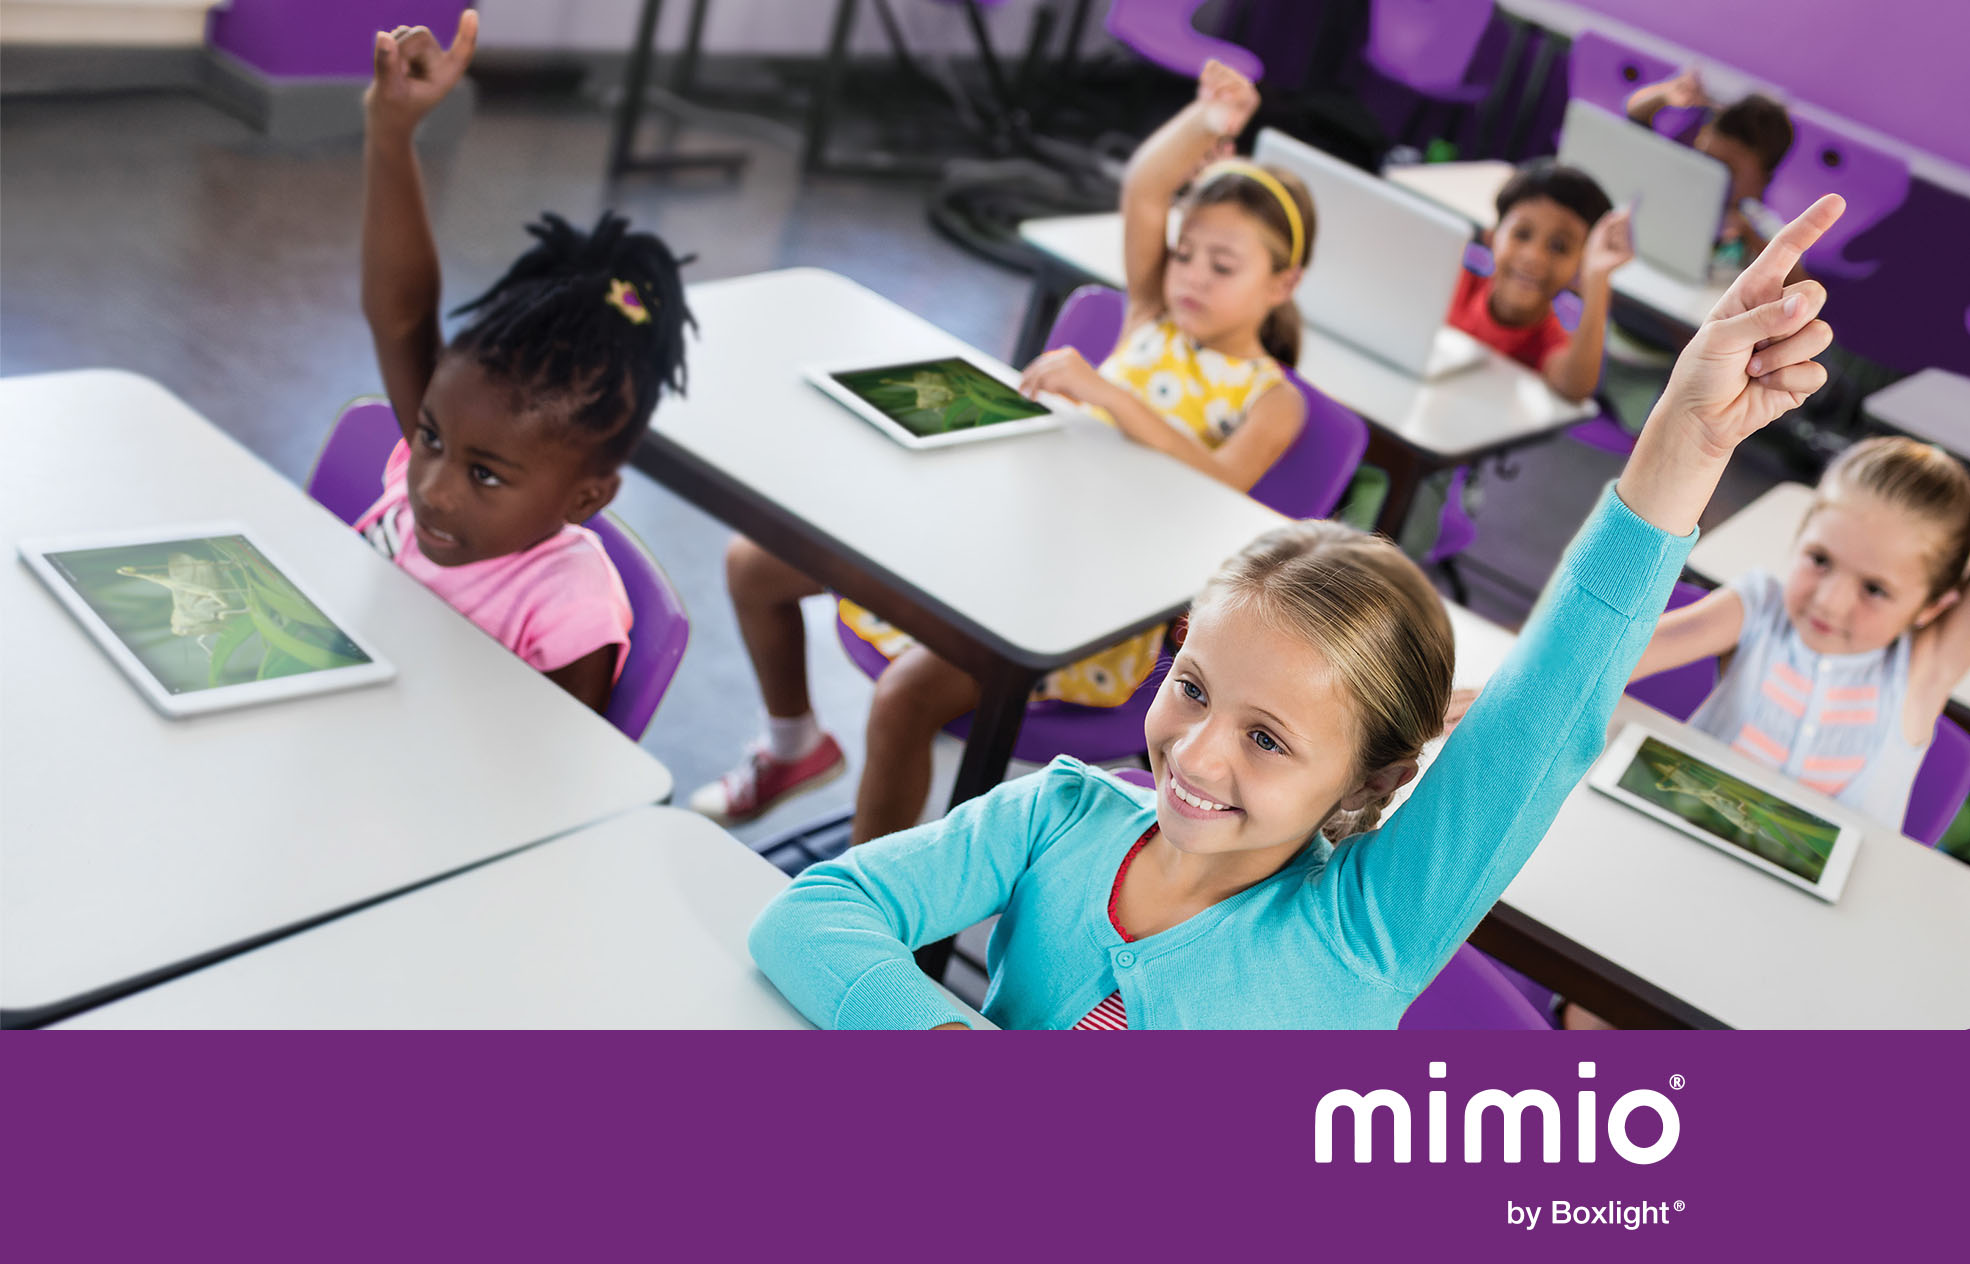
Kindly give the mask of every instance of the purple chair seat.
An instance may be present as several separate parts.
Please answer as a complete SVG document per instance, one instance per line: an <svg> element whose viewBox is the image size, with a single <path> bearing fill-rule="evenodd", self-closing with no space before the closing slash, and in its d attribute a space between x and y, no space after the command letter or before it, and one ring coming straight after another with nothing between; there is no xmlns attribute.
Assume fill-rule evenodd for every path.
<svg viewBox="0 0 1970 1264"><path fill-rule="evenodd" d="M1264 76L1264 64L1252 51L1199 31L1194 24L1195 15L1206 0L1112 0L1103 24L1108 34L1150 62L1184 78L1196 78L1207 61L1214 58L1257 84Z"/></svg>
<svg viewBox="0 0 1970 1264"><path fill-rule="evenodd" d="M584 524L597 534L623 582L634 617L629 651L603 717L633 741L640 740L677 669L688 642L689 620L681 600L657 563L631 531L605 512L594 516ZM346 523L353 525L381 493L381 471L403 433L387 400L359 399L346 407L336 421L308 479L307 493Z"/></svg>

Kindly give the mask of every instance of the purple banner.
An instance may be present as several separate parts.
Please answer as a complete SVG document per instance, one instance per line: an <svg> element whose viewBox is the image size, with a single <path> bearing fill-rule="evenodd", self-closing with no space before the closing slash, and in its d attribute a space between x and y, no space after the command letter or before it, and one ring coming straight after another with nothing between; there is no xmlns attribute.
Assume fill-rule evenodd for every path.
<svg viewBox="0 0 1970 1264"><path fill-rule="evenodd" d="M5 1190L9 1253L20 1260L136 1258L194 1250L200 1259L759 1257L783 1249L818 1258L1057 1257L1086 1246L1129 1259L1315 1258L1335 1250L1374 1250L1380 1259L1534 1259L1893 1258L1918 1245L1962 1241L1956 1201L1970 1117L1962 1034L1644 1033L1415 1033L974 1037L714 1034L218 1035L12 1033L0 1042L0 1073L8 1087ZM1372 1115L1370 1157L1357 1159L1356 1118Z"/></svg>

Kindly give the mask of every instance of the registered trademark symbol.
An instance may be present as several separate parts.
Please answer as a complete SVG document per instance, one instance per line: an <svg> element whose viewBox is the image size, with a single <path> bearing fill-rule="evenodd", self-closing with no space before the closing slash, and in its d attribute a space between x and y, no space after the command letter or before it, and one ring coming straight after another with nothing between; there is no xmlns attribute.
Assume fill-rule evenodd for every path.
<svg viewBox="0 0 1970 1264"><path fill-rule="evenodd" d="M1673 1209L1679 1213L1685 1211L1685 1204L1683 1200L1676 1200L1673 1205Z"/></svg>
<svg viewBox="0 0 1970 1264"><path fill-rule="evenodd" d="M1674 1090L1680 1090L1685 1087L1686 1081L1682 1075L1678 1074L1671 1076L1669 1080L1670 1087Z"/></svg>

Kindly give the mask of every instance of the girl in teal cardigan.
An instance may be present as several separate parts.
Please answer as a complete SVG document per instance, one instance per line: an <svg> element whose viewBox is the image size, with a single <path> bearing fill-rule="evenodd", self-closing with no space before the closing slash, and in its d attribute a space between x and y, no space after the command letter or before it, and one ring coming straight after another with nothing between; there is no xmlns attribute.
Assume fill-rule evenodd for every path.
<svg viewBox="0 0 1970 1264"><path fill-rule="evenodd" d="M1392 1027L1509 884L1601 748L1616 700L1649 638L1725 463L1741 440L1801 402L1825 380L1813 357L1831 342L1816 281L1784 286L1785 275L1843 209L1830 195L1788 226L1732 287L1684 350L1624 472L1577 535L1510 655L1391 822L1375 829L1382 806L1417 773L1420 748L1440 730L1451 682L1451 632L1440 601L1421 574L1389 543L1322 522L1271 531L1226 564L1196 600L1184 643L1145 721L1153 794L1066 758L959 807L942 820L876 841L806 871L760 914L749 943L760 968L812 1022L829 1027L963 1027L963 1013L915 966L910 950L1001 913L988 950L987 1016L1002 1027Z"/></svg>

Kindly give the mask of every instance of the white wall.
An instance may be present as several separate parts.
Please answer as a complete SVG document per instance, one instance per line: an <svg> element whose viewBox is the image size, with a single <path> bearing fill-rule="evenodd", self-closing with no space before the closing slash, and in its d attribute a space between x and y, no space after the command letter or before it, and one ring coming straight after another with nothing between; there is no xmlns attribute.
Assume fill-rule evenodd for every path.
<svg viewBox="0 0 1970 1264"><path fill-rule="evenodd" d="M623 51L633 38L642 0L480 0L483 47L520 50ZM707 13L703 48L709 53L742 53L766 55L825 55L836 6L833 0L712 0ZM926 52L967 53L975 46L960 7L937 0L890 0L912 48ZM1009 0L984 14L996 48L1009 54L1023 51L1038 0ZM870 0L859 3L852 48L856 53L883 54L889 48ZM682 45L692 0L664 0L657 46L669 51ZM1106 5L1090 5L1088 43L1096 42ZM1071 0L1056 4L1062 24L1068 19ZM1062 38L1056 27L1054 46Z"/></svg>

